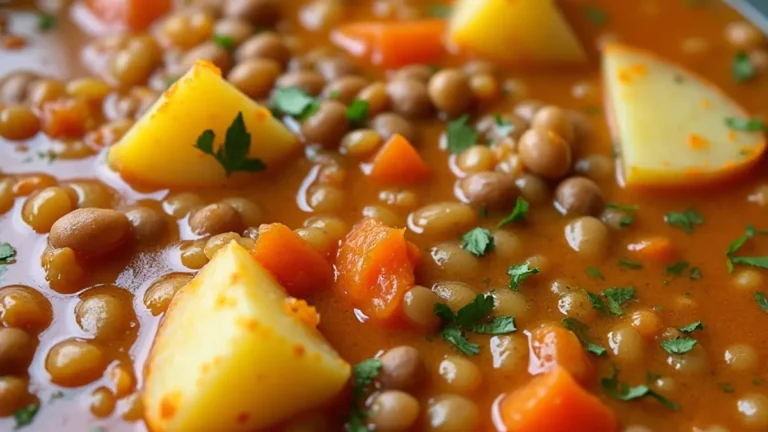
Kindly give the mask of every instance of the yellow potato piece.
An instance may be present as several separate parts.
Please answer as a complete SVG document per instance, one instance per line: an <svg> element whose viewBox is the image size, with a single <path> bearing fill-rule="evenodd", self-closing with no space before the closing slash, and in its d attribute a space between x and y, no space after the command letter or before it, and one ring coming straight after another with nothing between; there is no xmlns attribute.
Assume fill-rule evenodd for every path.
<svg viewBox="0 0 768 432"><path fill-rule="evenodd" d="M744 110L714 85L689 71L647 52L622 45L611 45L604 50L603 73L607 96L607 110L612 133L620 155L624 181L629 185L654 186L699 184L730 177L754 165L765 148L763 133L733 130L725 123L728 118L744 120L750 118Z"/></svg>
<svg viewBox="0 0 768 432"><path fill-rule="evenodd" d="M538 65L587 62L586 54L572 30L552 0L459 0L452 15L449 36L451 41L461 48L505 62Z"/></svg>
<svg viewBox="0 0 768 432"><path fill-rule="evenodd" d="M251 431L269 427L297 413L324 403L339 393L350 377L350 365L341 358L313 326L303 322L297 315L289 313L286 304L290 300L283 289L238 243L232 242L217 253L198 275L176 295L158 332L148 363L143 398L146 420L152 431Z"/></svg>
<svg viewBox="0 0 768 432"><path fill-rule="evenodd" d="M173 84L116 145L109 150L108 161L127 181L162 187L186 187L219 185L226 182L227 177L224 169L214 157L204 153L195 147L198 137L208 128L215 132L214 149L223 144L226 132L238 113L242 112L247 131L252 135L249 157L260 159L269 167L296 152L301 147L298 139L279 121L273 118L269 110L259 105L222 78L219 70L209 62L199 61L190 71Z"/></svg>

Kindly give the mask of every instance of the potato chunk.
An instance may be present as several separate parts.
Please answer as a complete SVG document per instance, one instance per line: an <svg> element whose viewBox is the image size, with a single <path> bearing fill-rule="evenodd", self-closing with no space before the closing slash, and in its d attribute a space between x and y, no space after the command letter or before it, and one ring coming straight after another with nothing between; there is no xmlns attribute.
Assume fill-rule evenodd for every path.
<svg viewBox="0 0 768 432"><path fill-rule="evenodd" d="M607 111L613 136L620 154L624 179L627 185L661 186L666 185L686 185L709 182L734 175L754 165L765 148L764 136L758 131L749 131L733 126L733 122L745 122L749 120L748 114L714 85L689 71L647 52L626 46L612 45L604 50L603 72L607 96Z"/></svg>
<svg viewBox="0 0 768 432"><path fill-rule="evenodd" d="M148 362L143 398L146 420L153 431L228 431L259 430L273 425L295 414L323 403L336 395L346 384L350 375L350 367L321 336L309 318L316 317L313 309L295 309L296 303L250 255L244 248L233 242L217 253L207 266L176 295L160 328Z"/></svg>
<svg viewBox="0 0 768 432"><path fill-rule="evenodd" d="M450 25L450 40L461 48L505 62L522 64L539 65L571 63L584 63L587 59L586 54L572 30L552 0L460 0L455 8Z"/></svg>
<svg viewBox="0 0 768 432"><path fill-rule="evenodd" d="M259 105L222 78L219 70L209 62L199 61L190 71L173 84L114 147L110 149L108 159L111 166L119 172L126 180L161 187L187 187L220 185L227 180L225 170L214 157L195 147L198 138L206 129L215 132L214 148L219 148L223 143L227 130L239 112L243 115L246 128L252 137L248 158L259 158L269 167L297 151L300 146L298 139L280 122L272 116L269 110Z"/></svg>

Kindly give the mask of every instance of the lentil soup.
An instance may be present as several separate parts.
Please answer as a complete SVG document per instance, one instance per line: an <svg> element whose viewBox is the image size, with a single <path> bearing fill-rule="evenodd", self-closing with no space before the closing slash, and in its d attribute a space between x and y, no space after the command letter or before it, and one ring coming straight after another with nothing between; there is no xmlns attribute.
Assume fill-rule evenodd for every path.
<svg viewBox="0 0 768 432"><path fill-rule="evenodd" d="M764 159L768 85L768 40L727 4L714 0L455 0L188 0L84 0L53 2L13 1L0 12L0 429L88 431L201 431L224 430L329 431L768 431L768 299L767 175Z"/></svg>

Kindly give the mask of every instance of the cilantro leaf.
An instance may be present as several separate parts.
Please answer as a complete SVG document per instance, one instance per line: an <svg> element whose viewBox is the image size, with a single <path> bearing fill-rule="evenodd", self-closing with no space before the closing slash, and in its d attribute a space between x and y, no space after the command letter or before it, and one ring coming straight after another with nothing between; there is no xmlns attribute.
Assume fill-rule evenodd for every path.
<svg viewBox="0 0 768 432"><path fill-rule="evenodd" d="M213 156L224 169L228 177L232 172L240 171L257 172L265 169L266 167L260 159L252 159L248 157L251 145L251 137L246 128L243 118L242 112L239 112L226 132L224 143L214 153L213 146L215 135L212 130L206 130L199 136L195 146L204 153Z"/></svg>
<svg viewBox="0 0 768 432"><path fill-rule="evenodd" d="M667 352L671 354L684 354L690 352L694 348L697 343L697 340L692 338L686 337L674 339L668 340L662 340L661 343L662 348Z"/></svg>
<svg viewBox="0 0 768 432"><path fill-rule="evenodd" d="M215 34L212 37L212 42L217 45L226 50L232 50L235 46L235 41L231 36Z"/></svg>
<svg viewBox="0 0 768 432"><path fill-rule="evenodd" d="M608 351L603 347L594 343L588 333L590 327L575 318L568 317L563 319L562 322L563 327L573 332L585 347L587 351L597 356L602 356Z"/></svg>
<svg viewBox="0 0 768 432"><path fill-rule="evenodd" d="M38 413L40 408L39 405L31 404L26 407L18 409L13 413L13 415L15 422L15 429L19 429L32 423L35 417Z"/></svg>
<svg viewBox="0 0 768 432"><path fill-rule="evenodd" d="M15 263L16 249L8 243L4 242L0 244L0 264L11 264Z"/></svg>
<svg viewBox="0 0 768 432"><path fill-rule="evenodd" d="M358 99L354 99L347 108L346 113L347 118L353 127L361 127L365 125L368 120L369 110L369 106L368 102Z"/></svg>
<svg viewBox="0 0 768 432"><path fill-rule="evenodd" d="M725 123L730 129L738 131L757 132L764 132L768 129L765 123L762 119L755 118L751 119L746 119L730 117L725 119Z"/></svg>
<svg viewBox="0 0 768 432"><path fill-rule="evenodd" d="M768 312L768 297L762 292L757 291L754 295L754 297L759 306L764 312Z"/></svg>
<svg viewBox="0 0 768 432"><path fill-rule="evenodd" d="M462 241L462 248L474 255L481 258L494 249L494 240L492 234L487 229L476 227L464 234Z"/></svg>
<svg viewBox="0 0 768 432"><path fill-rule="evenodd" d="M367 417L367 412L362 409L360 405L365 394L366 388L372 384L374 379L380 374L382 366L382 361L376 358L371 358L363 361L353 366L352 386L352 394L350 410L350 417L347 423L349 431L364 432L368 430L365 424Z"/></svg>
<svg viewBox="0 0 768 432"><path fill-rule="evenodd" d="M597 279L604 280L605 280L605 278L601 271L598 268L594 267L587 267L586 269L586 273L590 276Z"/></svg>
<svg viewBox="0 0 768 432"><path fill-rule="evenodd" d="M738 264L747 265L764 269L768 269L768 256L763 256L761 257L730 257L730 261L734 264Z"/></svg>
<svg viewBox="0 0 768 432"><path fill-rule="evenodd" d="M458 154L477 143L477 134L474 129L467 124L469 120L469 115L464 115L459 118L449 123L446 130L447 138L447 146L449 151L453 154Z"/></svg>
<svg viewBox="0 0 768 432"><path fill-rule="evenodd" d="M529 204L526 200L519 196L516 201L515 206L512 212L496 225L500 228L510 223L523 221L527 215L529 208Z"/></svg>
<svg viewBox="0 0 768 432"><path fill-rule="evenodd" d="M665 397L651 389L646 385L631 386L625 383L620 383L618 379L619 370L613 364L613 374L609 377L603 377L600 381L603 388L609 396L615 399L623 401L629 401L646 397L654 398L667 408L674 410L680 410L680 405L665 398Z"/></svg>
<svg viewBox="0 0 768 432"><path fill-rule="evenodd" d="M57 17L53 15L47 13L39 12L37 15L37 28L42 32L46 32L53 29L57 27L58 21Z"/></svg>
<svg viewBox="0 0 768 432"><path fill-rule="evenodd" d="M680 327L679 330L680 331L684 333L691 333L697 330L704 330L704 326L701 320L698 321L694 322L684 326Z"/></svg>
<svg viewBox="0 0 768 432"><path fill-rule="evenodd" d="M635 220L633 216L626 216L619 220L619 226L623 228L623 227L627 227L633 224Z"/></svg>
<svg viewBox="0 0 768 432"><path fill-rule="evenodd" d="M607 308L610 313L617 316L623 316L623 311L622 306L627 302L634 299L635 295L635 287L614 287L602 291L602 294L606 297L607 303Z"/></svg>
<svg viewBox="0 0 768 432"><path fill-rule="evenodd" d="M319 101L306 93L297 87L283 87L275 90L271 101L272 110L279 114L283 114L302 119L306 118L319 109Z"/></svg>
<svg viewBox="0 0 768 432"><path fill-rule="evenodd" d="M455 321L456 317L450 307L442 303L434 303L434 311L435 315L439 317L442 321L451 323Z"/></svg>
<svg viewBox="0 0 768 432"><path fill-rule="evenodd" d="M467 331L478 334L499 335L508 334L516 331L516 329L514 317L510 316L494 317L490 322L477 324L471 326L467 328Z"/></svg>
<svg viewBox="0 0 768 432"><path fill-rule="evenodd" d="M665 215L665 221L668 225L678 227L682 229L687 233L691 233L695 225L702 224L704 221L702 216L695 209L688 209L681 213L677 212L670 212Z"/></svg>
<svg viewBox="0 0 768 432"><path fill-rule="evenodd" d="M625 258L621 258L618 262L618 265L629 269L638 270L643 268L643 267L642 263Z"/></svg>
<svg viewBox="0 0 768 432"><path fill-rule="evenodd" d="M689 277L692 281L693 280L701 279L703 276L699 267L695 266L690 269Z"/></svg>
<svg viewBox="0 0 768 432"><path fill-rule="evenodd" d="M732 76L737 83L743 83L752 79L755 75L755 68L746 52L741 51L736 54L731 65L731 70Z"/></svg>
<svg viewBox="0 0 768 432"><path fill-rule="evenodd" d="M520 283L527 279L531 276L539 273L539 268L530 268L530 264L526 263L521 265L514 265L509 268L507 273L510 277L509 285L511 289L519 291Z"/></svg>
<svg viewBox="0 0 768 432"><path fill-rule="evenodd" d="M496 133L500 136L508 136L516 129L515 125L505 118L498 114L494 115L494 124L496 129Z"/></svg>
<svg viewBox="0 0 768 432"><path fill-rule="evenodd" d="M586 291L587 292L588 299L592 308L604 314L606 310L605 302L604 302L601 295Z"/></svg>
<svg viewBox="0 0 768 432"><path fill-rule="evenodd" d="M447 18L451 15L452 9L451 5L436 4L429 7L429 16L435 18Z"/></svg>
<svg viewBox="0 0 768 432"><path fill-rule="evenodd" d="M688 262L684 261L679 261L671 265L666 267L666 273L673 275L678 275L682 274L684 270L688 268L690 264Z"/></svg>
<svg viewBox="0 0 768 432"><path fill-rule="evenodd" d="M584 13L587 19L591 22L596 25L601 26L606 24L608 19L608 15L606 11L601 8L593 5L589 5L584 8Z"/></svg>
<svg viewBox="0 0 768 432"><path fill-rule="evenodd" d="M480 350L479 345L469 342L466 338L462 331L454 326L446 326L441 333L443 339L451 343L461 352L467 355L474 356L479 354Z"/></svg>
<svg viewBox="0 0 768 432"><path fill-rule="evenodd" d="M457 312L455 318L455 323L459 328L466 329L487 318L493 310L494 304L494 299L492 295L479 293L472 302L460 308Z"/></svg>
<svg viewBox="0 0 768 432"><path fill-rule="evenodd" d="M717 385L719 389L726 393L734 393L735 391L734 387L728 383L718 383Z"/></svg>
<svg viewBox="0 0 768 432"><path fill-rule="evenodd" d="M623 211L629 213L633 213L640 209L638 205L624 205L616 203L607 203L605 208L609 208L618 210Z"/></svg>

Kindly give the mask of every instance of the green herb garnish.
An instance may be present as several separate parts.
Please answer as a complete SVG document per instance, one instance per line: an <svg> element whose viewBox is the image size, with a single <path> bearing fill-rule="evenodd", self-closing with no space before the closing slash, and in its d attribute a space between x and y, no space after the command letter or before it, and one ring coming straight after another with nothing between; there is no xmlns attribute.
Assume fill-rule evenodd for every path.
<svg viewBox="0 0 768 432"><path fill-rule="evenodd" d="M362 400L365 395L366 389L372 384L374 379L378 376L381 370L382 366L381 360L374 358L362 361L353 367L352 388L352 394L350 410L350 416L347 425L349 432L366 432L369 430L366 425L366 421L368 414L361 405Z"/></svg>
<svg viewBox="0 0 768 432"><path fill-rule="evenodd" d="M726 393L734 393L735 391L734 387L728 383L718 383L717 385L719 389Z"/></svg>
<svg viewBox="0 0 768 432"><path fill-rule="evenodd" d="M478 257L483 257L494 248L494 239L491 233L487 229L476 227L464 234L462 241L462 248L474 255Z"/></svg>
<svg viewBox="0 0 768 432"><path fill-rule="evenodd" d="M631 260L627 258L622 258L618 261L618 265L629 269L638 270L643 268L643 266L641 262Z"/></svg>
<svg viewBox="0 0 768 432"><path fill-rule="evenodd" d="M279 114L283 114L301 119L305 119L315 113L319 108L319 101L305 93L305 92L297 87L284 87L275 90L271 103L273 111Z"/></svg>
<svg viewBox="0 0 768 432"><path fill-rule="evenodd" d="M665 215L665 221L668 225L678 227L682 229L687 233L691 233L695 225L702 224L704 221L702 216L695 209L688 209L681 213L677 212L670 212Z"/></svg>
<svg viewBox="0 0 768 432"><path fill-rule="evenodd" d="M606 306L604 301L601 295L587 291L588 299L592 308L604 314L606 311Z"/></svg>
<svg viewBox="0 0 768 432"><path fill-rule="evenodd" d="M596 25L601 26L606 24L608 19L608 15L606 11L601 8L593 5L589 5L584 8L584 13L587 19L591 22Z"/></svg>
<svg viewBox="0 0 768 432"><path fill-rule="evenodd" d="M539 273L539 268L530 268L530 264L526 263L521 265L514 265L509 268L507 273L510 277L509 285L511 289L518 291L520 290L520 283L527 279L531 276Z"/></svg>
<svg viewBox="0 0 768 432"><path fill-rule="evenodd" d="M526 200L521 197L518 197L512 212L501 221L497 225L498 229L510 223L523 221L527 215L529 208L529 204Z"/></svg>
<svg viewBox="0 0 768 432"><path fill-rule="evenodd" d="M584 346L587 351L597 356L603 356L606 352L606 348L594 343L588 333L590 327L574 318L569 317L563 319L562 322L563 327L573 332Z"/></svg>
<svg viewBox="0 0 768 432"><path fill-rule="evenodd" d="M210 129L203 132L198 138L195 147L204 153L213 156L225 170L227 176L237 171L257 172L265 169L266 165L258 158L249 158L249 154L251 146L251 137L246 128L243 118L242 112L239 112L227 130L224 143L214 152L214 145L215 133Z"/></svg>
<svg viewBox="0 0 768 432"><path fill-rule="evenodd" d="M627 227L633 224L635 220L633 216L626 216L619 220L619 226L623 228L623 227Z"/></svg>
<svg viewBox="0 0 768 432"><path fill-rule="evenodd" d="M768 312L768 297L762 292L757 291L754 295L754 297L759 306L764 312Z"/></svg>
<svg viewBox="0 0 768 432"><path fill-rule="evenodd" d="M618 210L623 211L629 213L633 213L640 209L638 205L624 205L616 203L607 203L605 208L609 208Z"/></svg>
<svg viewBox="0 0 768 432"><path fill-rule="evenodd" d="M746 52L737 52L731 65L731 71L733 79L738 83L743 83L750 80L755 76L756 72L755 68Z"/></svg>
<svg viewBox="0 0 768 432"><path fill-rule="evenodd" d="M767 130L765 122L761 119L753 118L755 119L750 119L734 118L730 117L725 119L725 123L730 129L738 131L757 132L764 132Z"/></svg>
<svg viewBox="0 0 768 432"><path fill-rule="evenodd" d="M487 320L493 311L494 300L492 295L479 293L472 302L459 309L455 314L447 305L439 303L434 305L434 312L443 321L443 328L441 332L443 339L451 343L462 353L473 356L479 354L479 345L469 342L464 332L468 332L480 334L498 335L512 333L516 330L513 316L502 316Z"/></svg>
<svg viewBox="0 0 768 432"><path fill-rule="evenodd" d="M684 326L680 327L679 330L680 331L684 333L691 333L697 330L704 330L704 326L701 320L698 321L694 322Z"/></svg>
<svg viewBox="0 0 768 432"><path fill-rule="evenodd" d="M212 37L212 42L217 45L226 50L232 50L235 46L234 40L231 36L214 34Z"/></svg>
<svg viewBox="0 0 768 432"><path fill-rule="evenodd" d="M683 273L690 265L688 262L684 261L679 261L667 267L666 268L666 273L672 275L679 275Z"/></svg>
<svg viewBox="0 0 768 432"><path fill-rule="evenodd" d="M623 401L629 401L649 397L654 398L667 408L674 410L680 410L679 404L673 402L651 389L646 385L631 386L625 383L620 383L618 379L619 370L613 364L613 372L611 376L602 378L600 381L603 388L610 397Z"/></svg>
<svg viewBox="0 0 768 432"><path fill-rule="evenodd" d="M458 154L477 143L477 134L475 130L467 124L469 120L469 115L464 115L459 118L449 123L447 127L447 146L449 151L453 154Z"/></svg>
<svg viewBox="0 0 768 432"><path fill-rule="evenodd" d="M515 129L515 125L508 120L503 117L499 114L494 115L494 122L496 129L497 134L500 136L509 136Z"/></svg>
<svg viewBox="0 0 768 432"><path fill-rule="evenodd" d="M623 305L627 302L635 298L635 287L614 287L602 291L602 295L607 299L607 308L610 313L617 316L623 316Z"/></svg>
<svg viewBox="0 0 768 432"><path fill-rule="evenodd" d="M16 252L15 248L5 241L4 243L0 243L0 265L12 264L15 263Z"/></svg>
<svg viewBox="0 0 768 432"><path fill-rule="evenodd" d="M352 126L358 128L363 126L367 123L368 119L369 111L369 104L365 101L359 99L355 99L346 109L346 114L347 118Z"/></svg>
<svg viewBox="0 0 768 432"><path fill-rule="evenodd" d="M586 269L586 273L590 276L597 279L604 280L605 280L605 278L601 271L598 268L594 267L587 267Z"/></svg>
<svg viewBox="0 0 768 432"><path fill-rule="evenodd" d="M24 408L17 409L13 414L15 422L15 429L19 429L32 423L35 417L38 413L40 408L39 405L34 404L30 404Z"/></svg>
<svg viewBox="0 0 768 432"><path fill-rule="evenodd" d="M689 277L692 281L693 280L701 279L703 276L699 267L695 266L690 269Z"/></svg>
<svg viewBox="0 0 768 432"><path fill-rule="evenodd" d="M689 337L682 337L676 339L666 340L662 340L661 343L662 348L667 352L671 354L675 354L680 355L690 352L697 344L697 340Z"/></svg>
<svg viewBox="0 0 768 432"><path fill-rule="evenodd" d="M56 16L47 13L39 12L37 15L37 28L42 32L46 32L51 30L58 26L58 20Z"/></svg>

